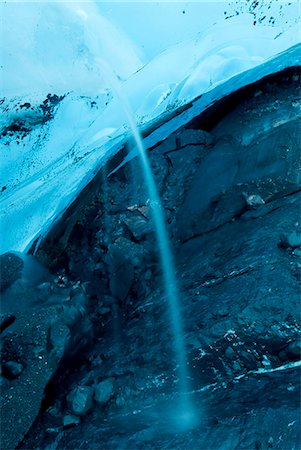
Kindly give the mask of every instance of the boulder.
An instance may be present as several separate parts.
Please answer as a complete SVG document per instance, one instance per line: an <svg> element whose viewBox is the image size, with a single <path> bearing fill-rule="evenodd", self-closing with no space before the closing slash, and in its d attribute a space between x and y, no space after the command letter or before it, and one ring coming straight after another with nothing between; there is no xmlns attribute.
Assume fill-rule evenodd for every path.
<svg viewBox="0 0 301 450"><path fill-rule="evenodd" d="M286 351L289 356L293 358L300 358L301 354L301 338L298 338L290 343L287 348Z"/></svg>
<svg viewBox="0 0 301 450"><path fill-rule="evenodd" d="M126 401L124 397L122 396L118 396L116 399L116 406L121 407L123 407L126 403Z"/></svg>
<svg viewBox="0 0 301 450"><path fill-rule="evenodd" d="M74 390L70 392L67 398L68 405L73 414L77 416L83 416L91 410L93 406L93 388L89 386L77 386Z"/></svg>
<svg viewBox="0 0 301 450"><path fill-rule="evenodd" d="M293 252L292 253L294 256L301 257L301 249L299 248L295 248Z"/></svg>
<svg viewBox="0 0 301 450"><path fill-rule="evenodd" d="M235 357L235 353L232 347L231 348L230 346L226 348L225 352L225 356L226 358L231 360Z"/></svg>
<svg viewBox="0 0 301 450"><path fill-rule="evenodd" d="M143 216L133 216L126 219L125 223L128 229L136 241L140 241L146 237L149 234L153 233L154 231L151 221L147 220L148 219L141 217Z"/></svg>
<svg viewBox="0 0 301 450"><path fill-rule="evenodd" d="M292 248L294 249L298 247L301 247L301 233L297 233L296 231L292 231L294 232L281 234L280 239L280 243L278 244L282 247L287 248Z"/></svg>
<svg viewBox="0 0 301 450"><path fill-rule="evenodd" d="M254 355L251 352L247 351L244 351L240 352L240 357L244 365L248 370L252 370L257 369L258 365L258 362Z"/></svg>
<svg viewBox="0 0 301 450"><path fill-rule="evenodd" d="M106 262L114 268L118 268L119 267L127 262L132 264L134 268L139 267L143 258L144 252L142 246L124 237L119 237L108 249L109 258Z"/></svg>
<svg viewBox="0 0 301 450"><path fill-rule="evenodd" d="M113 379L107 379L95 385L95 393L94 397L96 402L100 404L104 404L108 402L113 395L114 391L114 386Z"/></svg>
<svg viewBox="0 0 301 450"><path fill-rule="evenodd" d="M92 337L92 327L86 309L86 297L81 291L72 296L71 302L66 303L59 311L59 317L53 320L49 328L48 335L48 347L55 360L59 360L64 357L71 357L81 348L85 347Z"/></svg>
<svg viewBox="0 0 301 450"><path fill-rule="evenodd" d="M70 428L79 424L80 422L80 417L78 416L68 414L63 417L63 425L64 429Z"/></svg>
<svg viewBox="0 0 301 450"><path fill-rule="evenodd" d="M248 209L254 209L265 204L265 201L257 194L253 194L249 195L245 193L243 193L243 197L245 201L246 205Z"/></svg>
<svg viewBox="0 0 301 450"><path fill-rule="evenodd" d="M160 143L158 147L157 147L162 154L175 150L176 150L177 146L177 139L175 133L173 133Z"/></svg>

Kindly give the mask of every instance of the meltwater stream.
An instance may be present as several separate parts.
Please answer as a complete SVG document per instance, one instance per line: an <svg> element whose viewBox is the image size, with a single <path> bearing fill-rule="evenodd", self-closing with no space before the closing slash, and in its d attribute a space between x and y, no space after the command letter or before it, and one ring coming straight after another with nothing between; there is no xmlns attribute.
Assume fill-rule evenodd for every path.
<svg viewBox="0 0 301 450"><path fill-rule="evenodd" d="M194 421L193 409L189 397L189 378L184 340L184 334L180 308L180 302L175 273L175 269L162 207L159 197L155 181L147 154L142 138L135 121L129 105L123 94L118 80L116 76L109 66L102 60L101 64L108 81L119 100L127 120L135 144L137 148L143 174L149 196L152 215L159 251L162 268L165 294L167 299L171 326L173 337L175 355L177 367L179 403L176 408L175 419L179 426L186 428L191 426Z"/></svg>

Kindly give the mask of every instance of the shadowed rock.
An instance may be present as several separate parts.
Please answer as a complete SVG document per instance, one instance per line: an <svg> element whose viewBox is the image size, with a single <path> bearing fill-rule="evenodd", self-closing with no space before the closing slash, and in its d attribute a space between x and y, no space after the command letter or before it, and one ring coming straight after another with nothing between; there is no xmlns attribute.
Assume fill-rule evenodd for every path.
<svg viewBox="0 0 301 450"><path fill-rule="evenodd" d="M24 264L23 260L15 254L10 252L0 255L0 292L6 289L21 276L21 272L23 268Z"/></svg>

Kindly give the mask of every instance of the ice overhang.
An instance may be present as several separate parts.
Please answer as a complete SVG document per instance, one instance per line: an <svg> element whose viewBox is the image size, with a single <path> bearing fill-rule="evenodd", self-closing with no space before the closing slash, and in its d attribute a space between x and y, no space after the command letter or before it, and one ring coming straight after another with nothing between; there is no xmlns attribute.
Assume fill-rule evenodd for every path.
<svg viewBox="0 0 301 450"><path fill-rule="evenodd" d="M55 115L52 123L47 130L45 141L43 145L45 154L58 146L63 146L63 153L54 161L50 158L47 165L47 160L41 164L41 170L35 171L27 178L1 193L1 252L9 250L26 251L32 246L33 242L45 236L54 223L58 220L82 190L95 176L104 163L118 154L115 170L125 162L135 156L135 148L125 157L123 150L130 133L124 126L118 132L110 136L110 132L95 145L82 146L82 138L78 141L64 135L64 127L71 126L73 116L84 113L84 100L81 105L82 111L72 108L70 102L62 102ZM182 126L201 114L221 99L244 87L254 83L263 78L291 67L301 66L301 45L297 44L264 62L252 68L238 74L218 84L192 100L171 111L164 111L157 117L149 121L141 127L146 147L151 148ZM31 132L27 144L34 150L32 134L36 132ZM69 150L64 152L64 143ZM85 125L89 129L89 122Z"/></svg>

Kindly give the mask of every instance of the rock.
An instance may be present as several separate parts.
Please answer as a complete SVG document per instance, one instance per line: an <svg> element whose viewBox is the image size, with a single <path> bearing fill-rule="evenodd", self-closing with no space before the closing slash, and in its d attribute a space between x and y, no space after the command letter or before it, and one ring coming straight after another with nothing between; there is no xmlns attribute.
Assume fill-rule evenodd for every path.
<svg viewBox="0 0 301 450"><path fill-rule="evenodd" d="M165 141L160 142L160 144L157 148L162 154L167 153L171 151L176 150L177 146L177 140L175 134L173 133L164 140Z"/></svg>
<svg viewBox="0 0 301 450"><path fill-rule="evenodd" d="M59 433L60 429L57 427L48 427L47 429L46 427L45 433L50 436L55 435L57 435Z"/></svg>
<svg viewBox="0 0 301 450"><path fill-rule="evenodd" d="M267 367L267 368L271 367L271 363L269 359L266 355L263 355L263 357L261 363L263 367Z"/></svg>
<svg viewBox="0 0 301 450"><path fill-rule="evenodd" d="M52 323L49 329L49 346L58 359L62 358L70 342L71 336L70 330L67 325L60 322L61 321L57 321Z"/></svg>
<svg viewBox="0 0 301 450"><path fill-rule="evenodd" d="M80 282L76 282L71 288L69 293L70 299L72 299L78 295L84 295L84 291L81 283Z"/></svg>
<svg viewBox="0 0 301 450"><path fill-rule="evenodd" d="M257 194L247 195L249 194L243 193L243 195L246 205L249 209L254 209L265 204L265 201Z"/></svg>
<svg viewBox="0 0 301 450"><path fill-rule="evenodd" d="M233 348L229 346L225 351L225 356L227 359L231 359L231 360L235 357L235 353L233 349L231 349Z"/></svg>
<svg viewBox="0 0 301 450"><path fill-rule="evenodd" d="M112 296L122 301L126 298L133 283L135 275L135 271L142 267L143 261L143 247L140 245L125 238L118 238L109 249L108 253L109 257L107 262L110 268L111 267L113 272L110 278L110 290Z"/></svg>
<svg viewBox="0 0 301 450"><path fill-rule="evenodd" d="M301 247L301 233L297 233L295 230L294 232L286 234L281 234L280 237L280 241L279 245L282 247L287 248L292 248L294 249L298 247Z"/></svg>
<svg viewBox="0 0 301 450"><path fill-rule="evenodd" d="M51 407L47 410L47 412L48 414L53 417L57 417L61 415L61 409L57 406L56 405Z"/></svg>
<svg viewBox="0 0 301 450"><path fill-rule="evenodd" d="M80 422L80 417L73 415L67 415L63 417L63 425L64 429L70 428L79 424Z"/></svg>
<svg viewBox="0 0 301 450"><path fill-rule="evenodd" d="M234 370L238 372L242 371L241 370L241 365L236 361L235 360L232 367L233 369Z"/></svg>
<svg viewBox="0 0 301 450"><path fill-rule="evenodd" d="M79 386L72 391L71 391L67 397L68 405L70 409L75 415L79 416L83 416L91 410L93 406L93 388L89 386Z"/></svg>
<svg viewBox="0 0 301 450"><path fill-rule="evenodd" d="M278 355L279 359L284 362L287 361L288 357L288 356L285 350L281 350Z"/></svg>
<svg viewBox="0 0 301 450"><path fill-rule="evenodd" d="M92 367L98 367L103 364L103 360L101 356L100 355L96 355L98 356L89 359L91 363Z"/></svg>
<svg viewBox="0 0 301 450"><path fill-rule="evenodd" d="M122 407L123 406L126 404L125 398L122 396L118 396L116 399L116 406Z"/></svg>
<svg viewBox="0 0 301 450"><path fill-rule="evenodd" d="M126 263L131 263L135 268L140 266L143 255L143 251L144 251L142 246L128 239L123 237L118 237L112 246L110 246L108 254L111 256L111 261L106 261L107 263L112 265L115 269Z"/></svg>
<svg viewBox="0 0 301 450"><path fill-rule="evenodd" d="M114 386L113 379L108 379L98 383L95 387L95 393L94 397L96 402L102 404L104 404L108 402L112 396L114 391Z"/></svg>
<svg viewBox="0 0 301 450"><path fill-rule="evenodd" d="M24 368L22 364L14 361L9 361L5 363L4 363L2 367L2 373L4 377L12 380L18 377L22 372Z"/></svg>
<svg viewBox="0 0 301 450"><path fill-rule="evenodd" d="M246 351L243 351L240 353L240 357L243 362L245 367L249 370L253 370L257 368L258 367L258 363L255 357L252 353Z"/></svg>
<svg viewBox="0 0 301 450"><path fill-rule="evenodd" d="M0 255L0 290L1 292L6 289L21 276L21 272L23 268L24 264L23 260L15 254L10 252Z"/></svg>
<svg viewBox="0 0 301 450"><path fill-rule="evenodd" d="M53 287L50 282L43 282L41 283L37 286L37 288L38 290L44 292L42 293L47 293L51 292L51 291Z"/></svg>
<svg viewBox="0 0 301 450"><path fill-rule="evenodd" d="M210 329L210 335L214 338L222 338L229 329L231 329L231 325L232 325L230 320L227 320L223 321L219 321L213 325Z"/></svg>
<svg viewBox="0 0 301 450"><path fill-rule="evenodd" d="M134 216L136 217L130 217L125 220L125 223L130 232L134 238L135 240L139 241L143 239L149 234L153 233L154 232L152 224L150 221L140 216L141 217Z"/></svg>
<svg viewBox="0 0 301 450"><path fill-rule="evenodd" d="M195 165L195 173L191 174L189 182L185 190L182 201L176 213L177 226L179 239L185 241L196 235L206 232L222 223L225 223L240 212L244 206L244 202L240 194L235 197L231 194L235 180L238 166L236 145L232 142L220 142ZM218 208L218 213L212 205L212 200L218 196L222 196L222 200Z"/></svg>
<svg viewBox="0 0 301 450"><path fill-rule="evenodd" d="M107 307L104 306L104 307L99 308L98 310L99 314L104 315L109 314L111 312L111 308Z"/></svg>
<svg viewBox="0 0 301 450"><path fill-rule="evenodd" d="M1 314L0 317L0 333L1 333L8 327L16 320L16 317L14 315L10 314Z"/></svg>
<svg viewBox="0 0 301 450"><path fill-rule="evenodd" d="M57 359L59 359L65 356L69 357L89 342L92 336L92 327L85 307L86 297L81 294L76 294L72 299L72 304L69 303L63 306L60 310L60 317L53 321L52 322L48 332L48 348Z"/></svg>
<svg viewBox="0 0 301 450"><path fill-rule="evenodd" d="M185 128L181 130L181 131L177 133L176 137L179 141L181 149L182 148L192 144L193 145L212 145L213 139L212 140L212 135L205 131L204 130L188 128Z"/></svg>
<svg viewBox="0 0 301 450"><path fill-rule="evenodd" d="M111 275L110 282L110 288L112 295L122 301L126 298L130 290L134 280L134 269L131 263L126 263L121 266Z"/></svg>
<svg viewBox="0 0 301 450"><path fill-rule="evenodd" d="M177 170L171 186L168 177L165 183L169 192L171 217L177 213L178 192L184 191L191 197L181 207L181 223L171 222L168 226L175 226L170 234L176 257L185 332L189 338L188 356L194 389L202 392L197 415L202 415L203 406L207 412L204 434L193 430L168 437L163 426L155 432L157 420L149 427L148 418L138 408L150 406L150 416L154 409L153 400L148 388L143 395L143 379L147 386L157 388L168 397L173 390L174 364L160 276L160 267L152 267L154 278L147 300L140 295L133 296L133 286L126 302L120 302L124 316L120 326L126 327L127 356L121 351L123 363L119 364L118 354L115 362L111 326L104 326L100 333L95 334L93 353L105 355L103 366L89 371L91 377L117 376L122 395L115 389L109 404L113 409L124 398L133 413L137 415L137 424L119 433L114 419L108 415L101 434L99 427L99 417L106 404L84 421L73 437L67 433L60 448L92 448L101 445L105 448L156 446L156 440L164 447L187 448L254 448L256 439L260 439L256 445L266 448L269 436L274 435L275 447L296 448L298 432L297 414L298 400L297 386L291 397L287 387L294 387L299 375L297 367L246 375L246 366L260 366L263 353L270 357L272 369L281 365L275 356L293 340L298 317L298 285L292 273L292 258L275 247L281 233L298 221L299 208L288 202L291 197L287 191L288 179L294 179L295 175L290 168L295 162L293 147L298 148L293 137L288 139L290 129L280 124L275 125L278 116L282 122L283 116L277 105L269 123L264 120L270 115L261 110L262 117L254 127L252 107L236 112L230 99L230 118L224 125L216 146L196 165L197 175L187 172L178 191L177 174L191 166L188 146L182 151L183 163L170 166L170 174ZM123 209L128 205L117 198L121 192L132 188L123 168L119 180L111 189L112 176L108 178L108 194L101 185L93 194L91 210L87 202L82 202L88 211L86 217L80 219L80 231L73 234L64 253L64 266L70 259L81 258L80 267L85 268L88 255L93 252L95 228L94 215L101 213L105 194L121 209L120 223L114 231L114 238L123 232L124 218L137 214ZM258 193L270 203L248 212L257 213L257 219L244 222L238 218L247 209L241 192ZM120 257L114 259L113 270L131 263L130 251L120 246ZM206 126L217 136L216 126L228 107L223 103L216 117L210 116ZM232 136L237 135L238 145L224 137L237 116L238 120ZM151 436L149 441L134 437L144 426ZM101 245L104 258L110 257L113 246L108 240L108 245ZM151 373L147 365L138 363L140 355L153 362ZM268 209L278 195L286 201L281 207L277 204ZM177 240L179 235L194 238L183 243ZM85 377L88 369L84 366L76 375ZM250 120L249 128L240 133L246 119ZM195 226L190 224L191 211L194 212ZM142 278L149 266L145 264L141 268ZM208 293L204 301L196 293ZM44 449L42 439L35 444ZM201 154L202 145L194 145ZM210 389L213 382L217 382L217 388ZM134 389L126 394L125 386ZM263 216L262 210L272 212ZM193 227L186 236L186 228ZM280 327L279 334L273 327ZM274 98L268 106L274 106ZM173 154L182 152L178 148ZM97 298L102 300L102 292Z"/></svg>
<svg viewBox="0 0 301 450"><path fill-rule="evenodd" d="M151 218L151 208L148 206L144 205L144 206L139 207L138 206L137 211L139 211L139 213L147 219L150 220Z"/></svg>
<svg viewBox="0 0 301 450"><path fill-rule="evenodd" d="M152 272L149 268L145 273L144 279L147 281L149 281L152 277Z"/></svg>
<svg viewBox="0 0 301 450"><path fill-rule="evenodd" d="M301 354L301 338L299 338L294 341L291 342L288 346L286 350L287 354L291 357L296 358L300 358Z"/></svg>
<svg viewBox="0 0 301 450"><path fill-rule="evenodd" d="M218 310L220 311L217 312L217 316L221 318L227 317L228 316L230 311L229 312L229 308L225 307Z"/></svg>

